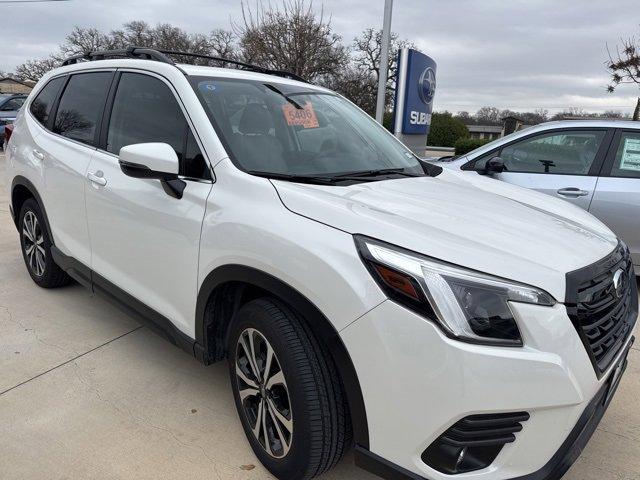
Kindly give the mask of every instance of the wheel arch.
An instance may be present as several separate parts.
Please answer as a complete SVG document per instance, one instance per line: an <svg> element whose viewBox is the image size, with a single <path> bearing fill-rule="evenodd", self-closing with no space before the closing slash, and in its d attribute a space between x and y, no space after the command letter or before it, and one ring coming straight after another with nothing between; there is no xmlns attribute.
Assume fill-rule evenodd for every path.
<svg viewBox="0 0 640 480"><path fill-rule="evenodd" d="M362 447L369 448L369 434L364 400L356 371L350 356L336 329L322 312L307 298L294 288L271 274L245 265L234 264L221 266L209 273L202 283L197 297L195 328L196 342L194 355L206 365L224 357L224 346L228 324L231 316L245 301L247 297L254 297L261 292L271 295L281 300L300 313L315 336L329 349L344 386L352 422L355 443ZM212 332L217 332L213 338Z"/></svg>
<svg viewBox="0 0 640 480"><path fill-rule="evenodd" d="M30 180L23 176L18 176L14 177L11 187L11 204L13 213L12 214L15 225L17 229L19 225L19 216L23 203L29 198L34 198L39 205L42 214L44 218L45 227L49 238L53 243L53 237L48 218L44 204L37 189Z"/></svg>

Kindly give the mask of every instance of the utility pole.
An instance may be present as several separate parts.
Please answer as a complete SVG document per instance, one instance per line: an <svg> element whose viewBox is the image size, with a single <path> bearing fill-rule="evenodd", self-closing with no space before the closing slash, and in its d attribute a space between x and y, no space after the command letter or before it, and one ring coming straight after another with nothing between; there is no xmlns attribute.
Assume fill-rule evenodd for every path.
<svg viewBox="0 0 640 480"><path fill-rule="evenodd" d="M384 15L382 35L381 53L379 71L379 81L377 94L376 119L381 125L383 122L383 118L385 107L386 86L387 82L391 27L392 12L393 0L385 0Z"/></svg>

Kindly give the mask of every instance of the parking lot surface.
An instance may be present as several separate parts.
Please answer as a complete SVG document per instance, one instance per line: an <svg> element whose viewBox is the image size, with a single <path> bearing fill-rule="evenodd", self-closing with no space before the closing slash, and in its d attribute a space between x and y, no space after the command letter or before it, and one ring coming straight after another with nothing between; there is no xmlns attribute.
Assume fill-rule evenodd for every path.
<svg viewBox="0 0 640 480"><path fill-rule="evenodd" d="M4 156L0 155L0 479L54 480L61 479L272 479L260 465L249 447L236 414L225 363L206 367L143 327L99 297L94 297L79 284L55 290L40 289L31 280L23 264L17 233L9 214ZM564 478L568 480L640 480L640 346L638 342L630 354L630 364L615 399L594 436L579 460ZM353 466L352 456L348 455L325 479L377 479Z"/></svg>

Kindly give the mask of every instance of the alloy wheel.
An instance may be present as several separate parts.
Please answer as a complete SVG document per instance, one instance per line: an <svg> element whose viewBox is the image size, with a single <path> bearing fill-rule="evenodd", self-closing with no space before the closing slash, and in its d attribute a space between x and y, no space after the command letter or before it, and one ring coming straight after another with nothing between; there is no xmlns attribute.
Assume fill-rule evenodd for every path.
<svg viewBox="0 0 640 480"><path fill-rule="evenodd" d="M235 367L237 385L243 410L253 434L266 453L275 458L284 458L290 450L293 438L293 420L288 387L281 367L273 348L266 338L257 329L247 328L239 336L236 348Z"/></svg>
<svg viewBox="0 0 640 480"><path fill-rule="evenodd" d="M34 212L29 209L25 214L23 220L23 228L22 232L23 246L29 267L33 274L40 277L44 274L46 262L46 253L44 247L44 239L42 229Z"/></svg>

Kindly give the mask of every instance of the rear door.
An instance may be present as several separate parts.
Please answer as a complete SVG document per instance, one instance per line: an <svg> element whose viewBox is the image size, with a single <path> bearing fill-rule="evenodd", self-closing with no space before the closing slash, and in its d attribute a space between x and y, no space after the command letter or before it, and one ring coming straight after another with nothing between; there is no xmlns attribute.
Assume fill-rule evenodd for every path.
<svg viewBox="0 0 640 480"><path fill-rule="evenodd" d="M33 159L42 167L45 191L41 192L56 245L62 252L73 257L88 266L90 262L90 243L86 219L85 198L85 176L91 158L95 151L106 97L114 72L109 70L74 74L66 78L61 95L53 108L51 115L46 119L48 131L34 137ZM31 105L32 112L38 113L39 105L37 97Z"/></svg>
<svg viewBox="0 0 640 480"><path fill-rule="evenodd" d="M584 209L588 209L597 185L597 175L603 162L612 134L609 129L588 128L550 130L512 142L476 161L476 168L496 155L502 158L506 168L503 173L494 174L494 178L524 187L533 189L568 201Z"/></svg>
<svg viewBox="0 0 640 480"><path fill-rule="evenodd" d="M610 227L630 247L635 266L640 266L640 130L616 130L615 137L604 166L589 211Z"/></svg>
<svg viewBox="0 0 640 480"><path fill-rule="evenodd" d="M193 128L173 87L161 77L151 73L124 71L118 73L109 99L100 146L89 167L86 200L92 248L92 266L96 288L110 289L114 285L168 319L182 331L193 338L197 290L200 235L208 195L212 187L212 174ZM126 145L161 141L173 147L180 161L180 176L187 184L181 199L168 195L159 180L128 177L122 172L118 159L119 150Z"/></svg>

